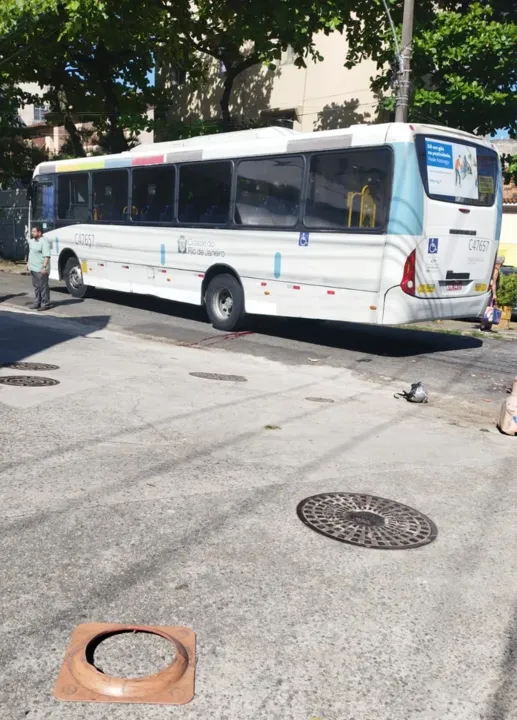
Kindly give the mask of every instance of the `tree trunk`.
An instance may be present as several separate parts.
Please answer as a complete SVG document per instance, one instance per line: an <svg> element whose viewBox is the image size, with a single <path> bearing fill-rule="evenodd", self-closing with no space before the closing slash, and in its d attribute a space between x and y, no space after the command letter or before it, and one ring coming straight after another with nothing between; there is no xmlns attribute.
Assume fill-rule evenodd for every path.
<svg viewBox="0 0 517 720"><path fill-rule="evenodd" d="M232 128L232 120L229 108L230 99L236 74L235 72L227 70L223 88L223 92L220 100L220 104L222 116L222 121L223 131L228 133Z"/></svg>
<svg viewBox="0 0 517 720"><path fill-rule="evenodd" d="M72 150L75 157L85 157L86 153L84 147L82 138L71 116L65 113L64 118L64 127L68 134Z"/></svg>
<svg viewBox="0 0 517 720"><path fill-rule="evenodd" d="M120 127L120 105L115 86L110 60L110 54L101 40L97 45L95 55L97 77L104 92L104 107L106 108L108 119L108 129L103 139L103 145L109 153L120 153L129 149L129 145L124 132L124 128Z"/></svg>

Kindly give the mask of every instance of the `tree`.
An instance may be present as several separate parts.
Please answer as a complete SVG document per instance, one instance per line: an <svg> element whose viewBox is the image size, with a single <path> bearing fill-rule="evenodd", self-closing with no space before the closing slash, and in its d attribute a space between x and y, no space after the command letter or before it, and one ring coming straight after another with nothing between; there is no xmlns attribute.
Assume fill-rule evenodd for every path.
<svg viewBox="0 0 517 720"><path fill-rule="evenodd" d="M412 92L410 104L410 118L447 125L484 135L492 134L499 128L508 128L511 136L517 136L517 5L514 0L492 0L488 3L469 0L420 0L415 5L415 21L412 62ZM377 61L380 76L372 82L373 88L384 93L386 106L392 107L394 102L392 89L395 69L393 39L382 0L360 0L357 5L357 16L346 29L351 50L346 63L350 67L367 56ZM394 20L400 29L403 0L388 0Z"/></svg>
<svg viewBox="0 0 517 720"><path fill-rule="evenodd" d="M157 103L157 93L149 82L148 75L153 68L155 36L151 30L157 23L156 10L143 1L133 3L128 0L81 0L81 4L76 0L27 0L23 3L4 0L8 5L0 7L0 73L9 67L9 79L11 83L33 82L42 89L38 102L45 102L50 108L48 119L51 123L64 125L68 132L70 148L76 156L84 155L83 138L77 124L91 122L101 143L108 152L119 152L130 148L134 133L149 127L148 106ZM25 96L25 102L35 101L35 97ZM5 11L10 4L10 16L6 18Z"/></svg>
<svg viewBox="0 0 517 720"><path fill-rule="evenodd" d="M183 44L183 53L186 58L190 57L189 50L212 58L221 65L224 79L220 105L224 129L231 127L230 99L235 80L239 74L256 65L267 65L274 68L275 61L279 60L282 52L290 46L297 55L296 64L304 68L307 57L317 61L322 59L315 47L314 36L319 31L329 32L342 29L354 5L350 0L323 0L317 3L312 0L266 0L256 3L245 0L194 0L183 5L162 0L155 0L161 4L164 13L165 25L162 30L164 37L169 36L172 28L179 32L178 38Z"/></svg>
<svg viewBox="0 0 517 720"><path fill-rule="evenodd" d="M27 140L29 134L18 116L19 102L15 88L4 85L0 85L0 181L9 183L14 180L30 180L34 166L46 158L45 152L33 147Z"/></svg>

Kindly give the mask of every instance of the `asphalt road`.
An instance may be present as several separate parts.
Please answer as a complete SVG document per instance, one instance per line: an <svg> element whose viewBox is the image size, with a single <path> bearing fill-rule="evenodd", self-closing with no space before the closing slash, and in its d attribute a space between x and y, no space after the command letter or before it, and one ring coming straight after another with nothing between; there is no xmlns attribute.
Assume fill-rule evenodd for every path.
<svg viewBox="0 0 517 720"><path fill-rule="evenodd" d="M49 376L60 383L41 388L0 385L0 719L5 720L346 720L514 720L517 716L517 600L515 440L473 422L470 414L458 422L460 403L440 409L435 387L430 405L411 405L393 400L396 381L373 382L366 365L388 363L402 374L412 371L411 360L430 368L438 357L457 356L457 366L436 366L436 385L443 367L452 379L472 353L497 353L514 344L422 352L410 354L391 332L338 327L325 345L261 332L232 340L214 332L201 321L165 315L160 304L144 309L98 299L58 306L54 315L14 311L9 302L26 302L27 278L9 279L14 296L0 304L0 365L22 359L54 364L57 368L30 376ZM178 707L56 702L52 693L73 629L84 621L187 626L197 633L196 695L190 704ZM297 506L305 497L334 491L373 494L419 509L437 524L437 540L412 550L378 551L342 544L309 530L297 517ZM108 674L145 674L167 663L167 649L133 635L102 645L93 660ZM243 376L245 382L216 382L191 375L205 371ZM369 351L345 346L353 336L367 339ZM205 350L191 344L213 336ZM0 376L24 372L2 367ZM70 300L55 292L57 303Z"/></svg>
<svg viewBox="0 0 517 720"><path fill-rule="evenodd" d="M227 351L262 357L292 365L303 365L313 361L326 366L351 369L361 377L376 380L396 380L405 390L411 382L422 381L430 393L438 393L480 401L487 399L497 401L517 373L517 344L508 341L385 327L375 327L356 324L250 317L247 333L229 336L212 328L202 309L145 296L95 290L93 297L83 300L71 298L62 284L54 284L51 291L52 313L59 317L85 318L106 317L108 326L126 332L179 344L222 347ZM0 302L23 308L30 304L32 290L29 278L14 274L0 273Z"/></svg>

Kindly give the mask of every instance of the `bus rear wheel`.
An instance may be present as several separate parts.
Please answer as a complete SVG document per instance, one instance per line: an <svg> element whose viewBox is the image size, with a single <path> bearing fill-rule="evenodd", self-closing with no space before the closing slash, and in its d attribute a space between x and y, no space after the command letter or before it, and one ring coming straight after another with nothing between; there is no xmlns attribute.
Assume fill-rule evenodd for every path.
<svg viewBox="0 0 517 720"><path fill-rule="evenodd" d="M80 261L75 257L70 257L66 263L63 273L63 278L69 292L73 297L80 298L84 298L88 296L90 289L88 286L84 284Z"/></svg>
<svg viewBox="0 0 517 720"><path fill-rule="evenodd" d="M239 329L242 325L245 315L245 310L244 293L241 285L236 278L229 274L221 274L213 278L210 282L206 294L206 307L208 316L214 328L225 331L233 331Z"/></svg>

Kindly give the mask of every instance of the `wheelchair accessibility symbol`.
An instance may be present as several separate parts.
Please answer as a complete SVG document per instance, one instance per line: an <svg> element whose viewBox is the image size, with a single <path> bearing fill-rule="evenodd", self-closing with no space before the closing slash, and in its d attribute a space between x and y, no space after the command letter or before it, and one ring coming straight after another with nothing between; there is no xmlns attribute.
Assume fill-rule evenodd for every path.
<svg viewBox="0 0 517 720"><path fill-rule="evenodd" d="M438 250L439 240L438 238L429 238L428 241L428 254L438 254Z"/></svg>
<svg viewBox="0 0 517 720"><path fill-rule="evenodd" d="M301 232L299 235L299 243L298 243L300 247L307 247L309 244L309 233L307 232Z"/></svg>

